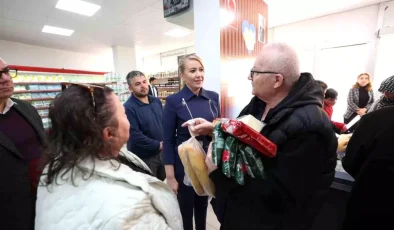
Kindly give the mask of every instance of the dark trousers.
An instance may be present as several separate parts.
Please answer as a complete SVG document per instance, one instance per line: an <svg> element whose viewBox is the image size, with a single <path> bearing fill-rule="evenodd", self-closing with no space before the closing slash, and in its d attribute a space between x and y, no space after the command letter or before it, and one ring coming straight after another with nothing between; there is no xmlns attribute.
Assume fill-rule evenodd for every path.
<svg viewBox="0 0 394 230"><path fill-rule="evenodd" d="M358 116L358 114L357 113L353 113L349 118L344 118L344 123L347 124L351 122L354 118Z"/></svg>
<svg viewBox="0 0 394 230"><path fill-rule="evenodd" d="M206 230L206 224L208 201L208 196L198 196L194 191L193 187L184 185L183 180L183 176L176 178L179 185L178 190L178 200L183 221L184 230L193 230L193 214L194 212L196 230Z"/></svg>
<svg viewBox="0 0 394 230"><path fill-rule="evenodd" d="M147 165L150 169L155 177L159 179L160 180L164 181L165 177L166 178L164 165L163 164L161 156L161 153L149 158L141 158Z"/></svg>

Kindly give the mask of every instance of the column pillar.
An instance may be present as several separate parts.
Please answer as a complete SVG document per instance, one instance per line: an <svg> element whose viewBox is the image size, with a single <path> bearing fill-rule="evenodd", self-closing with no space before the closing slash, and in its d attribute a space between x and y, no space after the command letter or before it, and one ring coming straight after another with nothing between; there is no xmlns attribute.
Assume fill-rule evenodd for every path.
<svg viewBox="0 0 394 230"><path fill-rule="evenodd" d="M112 47L113 54L114 68L115 72L119 72L123 80L124 78L125 80L126 75L131 71L136 69L137 64L136 63L136 55L135 48L131 47L115 46Z"/></svg>

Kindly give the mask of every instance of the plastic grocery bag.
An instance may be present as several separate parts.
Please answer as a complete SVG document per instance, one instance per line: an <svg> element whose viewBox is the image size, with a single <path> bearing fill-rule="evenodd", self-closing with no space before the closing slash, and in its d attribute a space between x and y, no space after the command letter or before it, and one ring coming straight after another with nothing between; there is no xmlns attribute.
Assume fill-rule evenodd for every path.
<svg viewBox="0 0 394 230"><path fill-rule="evenodd" d="M189 128L191 138L184 142L178 146L178 153L179 155L185 170L184 184L193 187L196 193L200 196L209 196L214 197L215 193L214 185L210 179L205 161L206 153L199 142ZM194 124L191 119L189 126Z"/></svg>

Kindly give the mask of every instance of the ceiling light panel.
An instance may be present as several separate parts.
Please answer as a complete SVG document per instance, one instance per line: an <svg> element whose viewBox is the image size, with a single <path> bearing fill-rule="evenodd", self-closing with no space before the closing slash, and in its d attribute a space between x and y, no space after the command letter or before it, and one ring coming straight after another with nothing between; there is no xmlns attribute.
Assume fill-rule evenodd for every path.
<svg viewBox="0 0 394 230"><path fill-rule="evenodd" d="M59 0L56 6L56 8L63 10L69 11L75 13L88 16L92 16L102 7L100 6L95 4L80 0Z"/></svg>
<svg viewBox="0 0 394 230"><path fill-rule="evenodd" d="M66 29L57 27L49 26L45 25L42 30L42 32L65 36L71 36L73 34L74 30Z"/></svg>

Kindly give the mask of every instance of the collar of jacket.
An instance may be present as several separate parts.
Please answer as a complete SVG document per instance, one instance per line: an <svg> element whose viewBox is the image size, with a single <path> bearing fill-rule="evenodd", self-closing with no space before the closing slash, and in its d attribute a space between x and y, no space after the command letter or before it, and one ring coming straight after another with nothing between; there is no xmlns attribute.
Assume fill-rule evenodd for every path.
<svg viewBox="0 0 394 230"><path fill-rule="evenodd" d="M149 104L148 104L145 103L140 100L135 96L134 95L133 93L131 96L132 101L134 101L139 107L140 105L140 107L149 105L150 103L152 103L154 97L150 95L146 95L148 96L149 103Z"/></svg>
<svg viewBox="0 0 394 230"><path fill-rule="evenodd" d="M166 208L170 207L177 206L177 199L175 194L165 183L154 177L149 175L133 171L131 168L114 160L103 160L87 158L78 164L80 168L88 171L92 171L96 175L118 181L123 181L131 185L139 188L146 193L150 195L152 203L157 210L166 218L168 224L170 225L171 229L179 229L182 224L182 220L177 220L175 216L167 215ZM132 162L136 165L143 168L149 172L152 172L145 163L135 155L123 147L119 154L123 156L128 160ZM173 199L164 199L157 189L152 189L152 186L159 187L159 191L166 191L173 196ZM76 176L79 170L74 170L73 172ZM47 172L47 168L45 168L43 175ZM61 180L59 176L56 180ZM61 181L57 181L55 182L61 183ZM167 205L159 205L163 203Z"/></svg>
<svg viewBox="0 0 394 230"><path fill-rule="evenodd" d="M310 73L302 73L297 83L293 87L286 98L281 101L275 108L270 109L266 117L267 125L271 125L277 122L289 114L295 109L309 104L314 104L322 108L323 94L324 94L322 89L315 81ZM255 114L261 118L262 114L263 114L266 103L255 96L251 101L250 106L247 110L242 112Z"/></svg>
<svg viewBox="0 0 394 230"><path fill-rule="evenodd" d="M181 93L183 98L187 101L191 99L191 98L197 96L185 85L181 91L179 92ZM209 100L210 98L207 92L204 88L201 88L201 89L198 96L201 96Z"/></svg>

